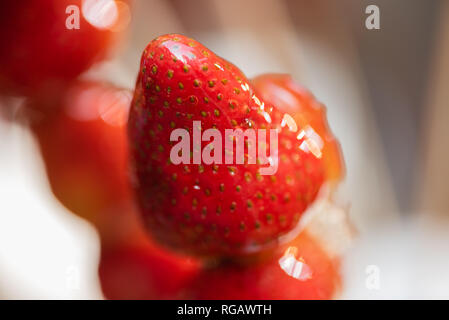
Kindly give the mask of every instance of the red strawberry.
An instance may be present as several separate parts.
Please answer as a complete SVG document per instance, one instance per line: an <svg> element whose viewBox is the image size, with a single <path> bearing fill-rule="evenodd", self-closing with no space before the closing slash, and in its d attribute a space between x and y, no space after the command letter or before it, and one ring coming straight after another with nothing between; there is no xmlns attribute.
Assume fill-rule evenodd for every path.
<svg viewBox="0 0 449 320"><path fill-rule="evenodd" d="M268 262L249 266L228 265L204 271L190 287L189 299L234 299L260 299L267 300L278 299L293 300L316 299L334 299L341 286L341 280L339 272L339 262L333 259L323 250L315 239L306 232L302 232L289 246L285 251L283 255Z"/></svg>
<svg viewBox="0 0 449 320"><path fill-rule="evenodd" d="M31 107L26 109L27 113L31 119L31 127L38 141L51 187L54 194L68 209L92 222L97 226L108 221L116 221L110 217L105 220L105 215L113 215L117 213L116 220L121 221L118 217L119 212L135 210L132 194L130 187L128 169L128 147L126 129L126 123L132 95L130 91L115 87L111 85L95 82L80 81L75 83L61 94L54 93L55 101L50 105L41 106L42 102L38 100L30 100L27 104Z"/></svg>
<svg viewBox="0 0 449 320"><path fill-rule="evenodd" d="M111 299L186 299L187 289L193 280L201 270L201 266L198 261L175 255L155 246L148 241L142 242L126 243L111 245L102 244L102 248L99 269L99 276L102 289L106 298Z"/></svg>
<svg viewBox="0 0 449 320"><path fill-rule="evenodd" d="M333 135L328 125L326 117L326 110L324 106L316 100L312 94L304 88L294 82L290 75L284 74L264 74L253 79L252 83L258 94L264 101L274 105L280 110L284 112L289 112L293 117L298 125L303 128L310 128L319 135L323 143L322 152L322 156L325 166L327 180L337 182L344 176L344 162L340 146L338 142Z"/></svg>
<svg viewBox="0 0 449 320"><path fill-rule="evenodd" d="M0 37L2 41L0 48L0 93L5 94L33 95L38 94L42 95L44 91L51 94L59 87L60 83L71 80L87 69L95 62L105 57L107 50L115 38L114 32L102 25L98 25L103 13L110 11L109 15L114 15L114 8L120 9L113 0L109 3L103 2L103 11L100 3L96 6L91 4L96 1L66 0L30 0L26 1L0 1ZM65 22L73 23L76 17L79 17L79 28L68 29ZM119 18L122 11L118 10Z"/></svg>
<svg viewBox="0 0 449 320"><path fill-rule="evenodd" d="M330 299L335 297L341 286L341 280L339 272L339 261L330 257L321 247L316 239L311 236L306 232L302 232L289 246L282 254L262 263L248 266L231 264L221 265L211 268L204 267L198 260L190 259L167 252L148 241L140 242L130 242L112 245L102 244L102 251L100 259L99 271L100 281L105 298L112 299L296 299Z"/></svg>
<svg viewBox="0 0 449 320"><path fill-rule="evenodd" d="M129 139L138 183L136 187L141 210L148 228L160 242L177 249L204 255L239 255L259 252L263 249L277 246L282 235L296 235L298 221L305 210L314 200L324 180L324 171L318 148L307 147L313 144L313 137L297 136L300 130L291 116L266 103L255 95L252 86L241 71L194 40L180 35L166 35L153 40L144 51L129 120ZM268 166L264 164L248 164L248 158L241 164L191 164L195 157L195 148L190 155L190 164L175 164L170 159L171 148L176 142L169 141L172 131L177 128L186 128L192 136L193 121L201 121L202 130L216 128L224 137L226 129L277 129L279 136L279 165L274 175L261 175L259 169ZM267 140L268 148L267 154L274 154L274 149ZM246 157L250 153L245 146ZM220 150L224 156L226 150Z"/></svg>

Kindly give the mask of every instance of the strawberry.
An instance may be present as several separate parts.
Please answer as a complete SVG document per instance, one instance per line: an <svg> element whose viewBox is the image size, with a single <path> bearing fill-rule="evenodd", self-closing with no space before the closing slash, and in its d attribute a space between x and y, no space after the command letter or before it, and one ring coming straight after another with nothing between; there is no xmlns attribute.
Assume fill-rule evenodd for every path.
<svg viewBox="0 0 449 320"><path fill-rule="evenodd" d="M316 100L314 96L306 89L294 82L290 75L284 74L263 74L255 78L251 81L257 93L264 101L274 105L281 111L290 113L300 127L309 129L318 134L323 145L321 150L326 172L326 180L333 182L338 182L344 175L344 162L340 146L338 142L332 133L328 125L326 117L326 110L324 106Z"/></svg>
<svg viewBox="0 0 449 320"><path fill-rule="evenodd" d="M129 90L118 88L108 84L89 81L79 81L74 83L64 91L60 93L54 93L55 98L51 105L47 105L48 101L30 99L25 110L30 119L32 131L37 139L44 162L51 189L58 200L71 211L97 225L117 220L124 222L119 218L120 212L135 210L133 197L130 187L128 169L128 147L126 129L126 125L132 94ZM116 215L115 219L104 217L110 215Z"/></svg>
<svg viewBox="0 0 449 320"><path fill-rule="evenodd" d="M116 6L114 2L92 6L93 1L69 0L28 0L25 5L22 1L0 1L0 37L3 43L0 47L0 93L14 95L41 95L45 93L52 94L57 91L61 83L70 81L88 68L94 63L106 57L107 51L116 38L116 33L97 24L102 21L102 14L101 5L106 6L110 9ZM71 28L76 18L79 18L79 28L67 29L67 23ZM96 8L97 12L88 11L91 7Z"/></svg>
<svg viewBox="0 0 449 320"><path fill-rule="evenodd" d="M339 272L339 261L331 258L320 246L317 240L304 231L292 242L282 255L264 263L248 266L241 266L233 264L226 265L219 268L207 269L202 272L190 286L189 299L227 300L253 300L257 299L268 300L283 300L334 299L341 286L341 280Z"/></svg>
<svg viewBox="0 0 449 320"><path fill-rule="evenodd" d="M190 284L201 270L201 265L197 260L191 259L173 254L158 247L149 241L133 241L135 242L121 243L110 245L102 243L99 270L99 277L103 293L107 299L136 299L140 300L149 299L184 299L188 298L187 294Z"/></svg>
<svg viewBox="0 0 449 320"><path fill-rule="evenodd" d="M319 147L314 141L314 137L299 135L300 129L290 115L265 102L256 95L252 86L240 70L199 43L182 35L171 34L159 37L151 42L144 50L128 123L129 139L136 181L135 188L146 227L158 241L175 249L201 255L211 256L220 255L229 256L256 253L272 248L298 233L298 222L305 210L315 199L324 180L324 170ZM202 130L214 128L224 135L227 129L264 129L272 136L272 130L277 130L279 143L277 149L267 142L267 154L274 155L270 164L275 167L278 163L277 171L271 175L262 175L260 169L268 167L263 161L256 164L249 164L249 152L245 153L246 161L242 164L224 164L197 162L195 147L191 153L177 152L190 164L175 164L170 156L172 147L177 145L169 139L174 129L186 129L192 136L199 125L192 129L193 121L199 121ZM279 162L275 161L277 154Z"/></svg>
<svg viewBox="0 0 449 320"><path fill-rule="evenodd" d="M109 245L102 242L99 270L100 283L105 297L109 299L213 299L260 299L264 300L275 299L334 299L341 286L339 259L330 257L315 238L304 230L298 237L294 239L284 251L268 260L258 264L244 265L229 263L211 267L204 265L198 260L174 254L159 247L150 241L136 241Z"/></svg>

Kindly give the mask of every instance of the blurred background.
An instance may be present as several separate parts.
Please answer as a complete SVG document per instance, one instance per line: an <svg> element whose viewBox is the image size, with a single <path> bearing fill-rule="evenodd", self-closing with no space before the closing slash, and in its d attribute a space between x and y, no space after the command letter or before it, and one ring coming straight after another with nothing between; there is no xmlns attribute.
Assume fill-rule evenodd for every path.
<svg viewBox="0 0 449 320"><path fill-rule="evenodd" d="M108 81L119 86L132 89L138 72L141 53L148 42L159 34L180 33L196 39L221 56L233 62L249 77L268 72L289 73L327 106L329 125L341 144L346 163L346 177L338 192L339 202L350 207L350 217L359 233L344 258L344 288L341 299L449 298L449 128L446 124L449 119L449 1L398 0L394 1L307 0L166 0L133 0L119 10L120 28L115 31L117 40L107 57L82 74L84 78ZM103 298L96 275L100 246L97 233L90 223L70 213L52 195L36 142L27 129L13 120L24 98L6 95L1 98L0 137L0 298L60 298L64 299ZM380 29L368 30L365 25L367 5L377 5L380 11ZM379 276L378 285L373 287L368 284L373 269ZM9 44L2 41L1 50L7 49Z"/></svg>

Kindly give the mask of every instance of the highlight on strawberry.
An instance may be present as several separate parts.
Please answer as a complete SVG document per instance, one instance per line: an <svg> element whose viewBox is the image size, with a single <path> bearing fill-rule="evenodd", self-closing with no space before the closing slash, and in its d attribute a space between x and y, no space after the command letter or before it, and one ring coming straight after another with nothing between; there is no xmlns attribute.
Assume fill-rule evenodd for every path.
<svg viewBox="0 0 449 320"><path fill-rule="evenodd" d="M261 74L250 81L252 83L257 93L264 101L276 106L279 110L289 113L293 117L296 124L301 128L304 135L315 137L315 140L310 140L311 148L314 148L314 141L318 141L320 152L324 163L325 169L326 180L336 184L344 177L345 169L341 148L339 142L332 133L327 121L325 107L314 98L313 94L306 89L295 82L289 74Z"/></svg>

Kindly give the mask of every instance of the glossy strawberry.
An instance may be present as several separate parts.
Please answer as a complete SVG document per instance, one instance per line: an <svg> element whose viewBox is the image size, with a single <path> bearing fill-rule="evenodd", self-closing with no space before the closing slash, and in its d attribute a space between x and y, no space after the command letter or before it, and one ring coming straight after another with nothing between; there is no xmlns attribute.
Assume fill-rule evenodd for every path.
<svg viewBox="0 0 449 320"><path fill-rule="evenodd" d="M294 82L290 75L284 74L265 74L256 77L251 81L258 95L266 102L274 105L280 110L284 112L288 112L307 135L312 135L316 137L316 141L320 144L322 157L325 166L326 176L326 180L333 182L338 182L344 175L344 162L340 146L338 142L332 133L328 125L326 117L326 108L320 103L315 98L309 91Z"/></svg>
<svg viewBox="0 0 449 320"><path fill-rule="evenodd" d="M142 242L126 243L111 245L103 243L100 259L99 272L100 283L104 294L107 299L137 299L141 300L148 299L188 299L187 293L190 284L201 270L201 264L197 261L176 255L159 248L147 240Z"/></svg>
<svg viewBox="0 0 449 320"><path fill-rule="evenodd" d="M339 272L339 262L329 257L316 240L306 232L302 232L289 246L281 256L267 262L255 265L246 266L230 265L206 270L198 276L190 286L191 291L189 295L191 299L233 299L259 299L268 300L277 299L294 300L317 299L334 299L341 286L341 280Z"/></svg>
<svg viewBox="0 0 449 320"><path fill-rule="evenodd" d="M177 249L204 255L239 255L257 252L278 245L282 235L294 236L300 217L316 196L324 179L323 164L317 150L306 147L313 138L298 135L299 129L292 117L260 99L243 73L234 66L194 40L180 35L166 35L153 40L144 51L129 119L129 139L137 180L136 189L143 216L148 229L160 242ZM278 168L274 175L261 175L259 169L268 166L263 164L248 164L248 153L243 164L221 164L174 164L170 157L171 149L176 142L170 142L170 135L174 129L184 128L192 134L193 121L200 121L202 130L215 128L225 135L225 129L276 129L279 135ZM276 154L267 139L267 154ZM195 150L191 151L190 160L195 157ZM277 163L273 155L271 164Z"/></svg>
<svg viewBox="0 0 449 320"><path fill-rule="evenodd" d="M135 211L132 193L130 188L128 164L128 146L126 130L126 123L132 95L130 91L99 82L80 81L73 84L63 92L55 92L52 106L44 105L49 101L29 100L27 110L31 126L39 144L52 191L62 204L74 213L87 219L97 225L108 223L125 224L125 218L119 218L123 211Z"/></svg>
<svg viewBox="0 0 449 320"><path fill-rule="evenodd" d="M86 70L95 62L105 57L108 49L117 35L102 24L102 18L107 20L107 16L101 14L110 11L109 15L114 15L115 2L97 2L96 8L92 0L83 1L79 0L29 0L25 1L0 1L0 37L2 41L0 48L0 94L25 95L40 95L56 92L62 83L70 81ZM73 23L79 17L79 29L68 29L65 22Z"/></svg>

